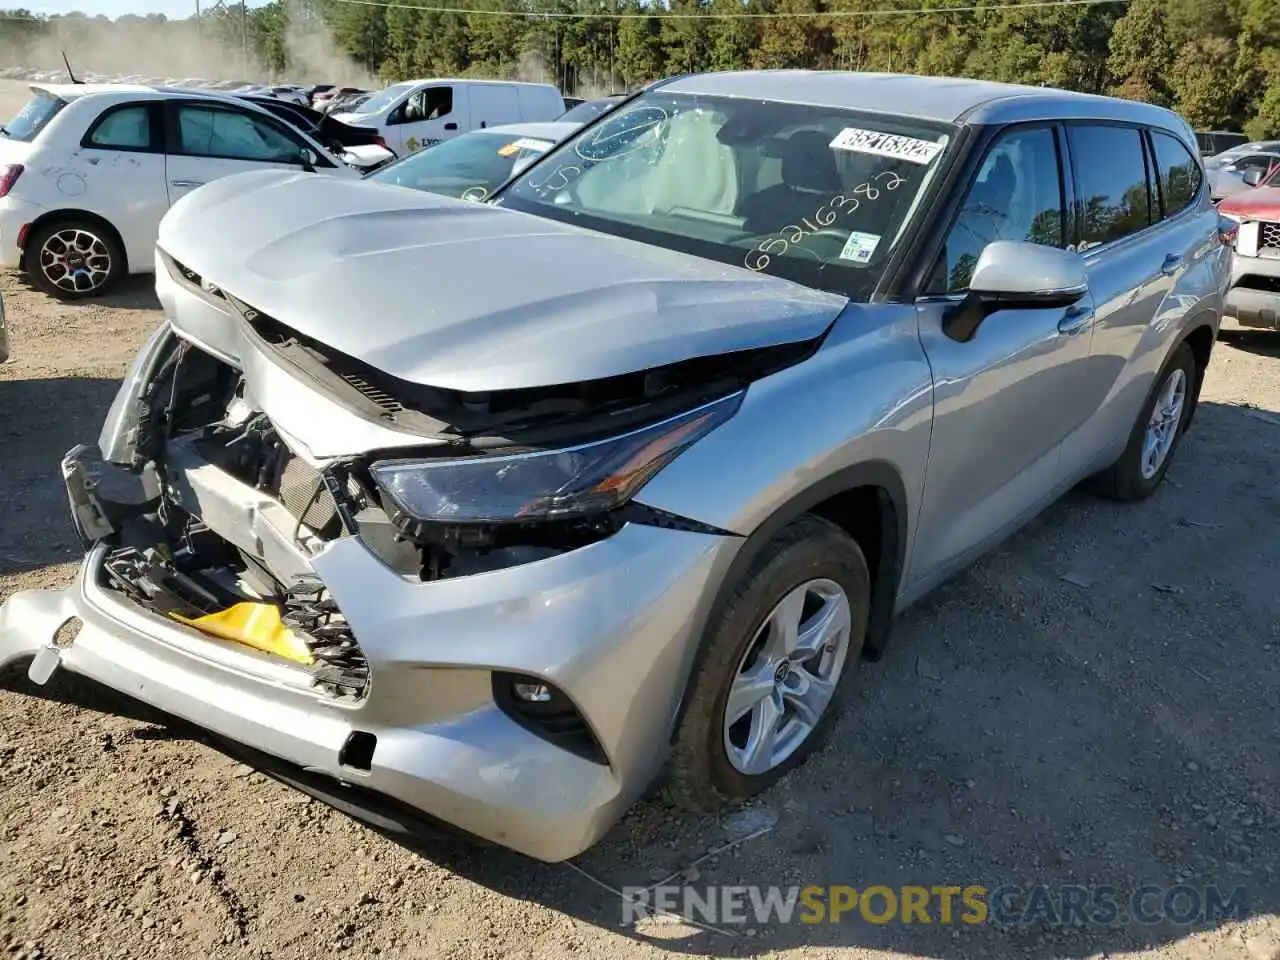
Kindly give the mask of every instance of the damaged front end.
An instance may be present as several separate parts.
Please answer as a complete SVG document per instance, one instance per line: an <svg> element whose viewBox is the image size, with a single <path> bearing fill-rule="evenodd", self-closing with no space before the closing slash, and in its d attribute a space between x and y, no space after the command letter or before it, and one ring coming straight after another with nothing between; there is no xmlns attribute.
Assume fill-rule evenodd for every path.
<svg viewBox="0 0 1280 960"><path fill-rule="evenodd" d="M120 393L132 406L126 431L112 435L121 422L110 417L99 446L78 445L65 456L62 466L74 524L85 545L104 544L97 584L145 609L219 641L237 643L267 657L290 661L307 671L316 690L340 701L358 701L367 694L370 669L349 627L308 561L344 530L324 473L289 453L264 416L244 399L244 377L234 368L168 334L126 382ZM102 454L104 443L125 462L110 462Z"/></svg>
<svg viewBox="0 0 1280 960"><path fill-rule="evenodd" d="M71 450L62 464L73 516L83 542L107 547L96 575L100 586L215 643L234 643L261 656L306 671L319 694L351 704L367 698L372 677L365 653L312 562L336 541L354 537L386 567L410 582L430 582L501 570L566 553L611 536L630 523L725 535L724 531L640 505L633 496L663 465L734 414L750 381L809 355L814 342L698 360L602 381L478 395L438 390L400 382L263 317L224 295L202 290L236 307L242 318L240 358L218 357L165 328L147 345L116 400L98 446ZM290 406L288 431L263 408L263 370L311 388L316 401L360 419L400 442L353 454L317 457L295 434L307 413ZM312 423L309 437L323 435L324 425Z"/></svg>

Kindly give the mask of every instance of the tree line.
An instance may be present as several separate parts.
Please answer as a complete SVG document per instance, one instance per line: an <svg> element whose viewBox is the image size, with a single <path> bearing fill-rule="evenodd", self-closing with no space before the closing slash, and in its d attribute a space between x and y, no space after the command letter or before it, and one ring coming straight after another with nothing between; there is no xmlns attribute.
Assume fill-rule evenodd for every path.
<svg viewBox="0 0 1280 960"><path fill-rule="evenodd" d="M222 2L203 12L200 21L125 17L111 23L102 18L68 17L0 20L0 56L19 63L21 40L55 35L65 43L71 27L81 32L72 38L102 51L113 43L107 34L157 37L156 30L169 31L161 46L192 35L224 52L224 58L287 79L302 71L321 81L342 78L316 75L331 58L385 81L418 77L467 75L549 80L569 93L591 94L628 90L661 76L694 71L754 68L817 68L964 76L1109 94L1171 106L1199 129L1242 129L1255 138L1280 135L1280 0L1149 0L1054 7L1018 7L1015 0L993 0L979 11L954 11L958 0L405 0L388 7L338 0L276 0L247 10ZM410 4L464 11L414 9ZM925 12L886 15L895 10Z"/></svg>

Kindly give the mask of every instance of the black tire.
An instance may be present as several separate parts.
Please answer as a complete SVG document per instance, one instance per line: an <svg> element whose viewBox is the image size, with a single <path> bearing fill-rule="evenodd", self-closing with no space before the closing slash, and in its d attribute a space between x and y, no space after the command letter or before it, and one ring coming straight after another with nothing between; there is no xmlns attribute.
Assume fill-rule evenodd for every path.
<svg viewBox="0 0 1280 960"><path fill-rule="evenodd" d="M1195 402L1198 389L1198 374L1194 355L1186 343L1181 343L1158 375L1133 427L1125 451L1111 467L1089 479L1086 487L1100 496L1119 501L1138 501L1150 496L1164 478L1176 454ZM1154 407L1169 381L1180 372L1183 379L1185 394L1172 443L1159 466L1151 476L1144 476L1142 467L1143 445Z"/></svg>
<svg viewBox="0 0 1280 960"><path fill-rule="evenodd" d="M24 258L26 274L32 285L49 295L62 300L74 300L103 295L114 287L125 271L124 252L114 232L100 222L72 218L44 224L31 233L27 239ZM59 246L70 254L70 267L57 263ZM74 237L70 246L66 241Z"/></svg>
<svg viewBox="0 0 1280 960"><path fill-rule="evenodd" d="M693 811L707 811L759 794L803 761L822 744L838 716L865 641L871 593L869 569L859 545L839 527L817 516L806 515L789 524L756 556L707 630L691 683L688 704L678 730L666 781L666 794L677 805ZM746 774L733 767L726 749L724 719L728 696L739 669L769 615L785 596L805 582L821 579L833 581L844 591L849 604L850 624L848 648L833 696L806 739L781 764L760 774Z"/></svg>

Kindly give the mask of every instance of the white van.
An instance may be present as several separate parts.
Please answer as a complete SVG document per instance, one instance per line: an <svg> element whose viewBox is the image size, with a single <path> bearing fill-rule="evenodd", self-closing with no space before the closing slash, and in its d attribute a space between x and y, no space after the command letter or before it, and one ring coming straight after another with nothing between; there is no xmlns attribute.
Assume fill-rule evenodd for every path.
<svg viewBox="0 0 1280 960"><path fill-rule="evenodd" d="M335 119L358 126L376 128L391 149L401 156L475 129L521 122L552 121L565 112L562 94L551 84L464 79L432 79L400 82L384 89L362 104L356 112L335 115Z"/></svg>

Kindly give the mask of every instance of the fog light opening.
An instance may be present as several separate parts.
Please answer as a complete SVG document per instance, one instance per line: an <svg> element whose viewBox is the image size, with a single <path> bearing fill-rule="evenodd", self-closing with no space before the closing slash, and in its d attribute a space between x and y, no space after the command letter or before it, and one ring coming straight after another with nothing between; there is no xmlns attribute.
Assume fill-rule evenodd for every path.
<svg viewBox="0 0 1280 960"><path fill-rule="evenodd" d="M552 683L534 676L500 672L494 672L493 677L493 691L496 704L509 717L527 730L573 754L596 763L607 765L608 761L601 746L579 709L566 694Z"/></svg>
<svg viewBox="0 0 1280 960"><path fill-rule="evenodd" d="M549 687L544 684L521 682L517 681L513 685L514 693L517 699L530 703L548 703L552 701L553 695Z"/></svg>

